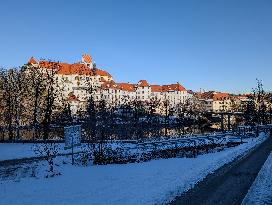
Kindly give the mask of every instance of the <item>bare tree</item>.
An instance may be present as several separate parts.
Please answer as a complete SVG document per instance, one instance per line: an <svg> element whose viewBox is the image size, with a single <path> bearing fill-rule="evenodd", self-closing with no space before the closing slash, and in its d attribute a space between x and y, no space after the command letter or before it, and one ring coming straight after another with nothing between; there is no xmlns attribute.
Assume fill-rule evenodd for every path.
<svg viewBox="0 0 272 205"><path fill-rule="evenodd" d="M49 138L50 127L51 121L52 123L53 112L57 102L56 101L58 94L59 94L57 88L57 83L55 80L55 75L58 68L58 64L56 63L52 63L51 69L45 69L45 71L44 76L46 80L46 84L44 93L43 116L42 124L43 128L43 139L46 140Z"/></svg>
<svg viewBox="0 0 272 205"><path fill-rule="evenodd" d="M27 80L25 74L22 69L24 68L18 68L14 74L14 88L15 94L14 92L15 97L14 101L15 105L15 115L16 133L16 139L18 140L20 137L19 133L20 131L20 125L24 124L27 122L23 123L24 119L24 115L26 111L26 106L25 101L27 93L26 90L27 86Z"/></svg>
<svg viewBox="0 0 272 205"><path fill-rule="evenodd" d="M44 73L42 70L35 67L28 65L25 70L26 74L28 77L29 81L27 85L28 85L28 91L29 95L27 101L29 111L30 109L29 117L31 122L30 123L33 127L34 130L33 135L33 141L38 138L38 130L40 126L41 117L42 113L43 98L46 87L46 82L45 78Z"/></svg>
<svg viewBox="0 0 272 205"><path fill-rule="evenodd" d="M15 102L14 104L15 88L15 72L17 72L13 69L9 69L11 70L6 70L2 76L2 81L4 109L4 113L5 125L7 125L8 135L8 139L11 140L9 141L14 140L13 125L15 109L14 108Z"/></svg>
<svg viewBox="0 0 272 205"><path fill-rule="evenodd" d="M54 160L57 156L59 152L59 145L56 143L50 142L46 142L48 143L36 144L34 147L34 152L39 156L45 158L48 164L48 168L46 178L51 177L57 176L61 174L60 172L55 169L55 160Z"/></svg>
<svg viewBox="0 0 272 205"><path fill-rule="evenodd" d="M263 85L261 81L257 79L257 84L256 88L253 89L253 95L256 111L256 120L258 124L265 124L267 121L266 117L267 118L266 114L267 110L266 101L266 94L263 88Z"/></svg>
<svg viewBox="0 0 272 205"><path fill-rule="evenodd" d="M89 144L90 142L94 144L95 140L96 142L97 128L97 115L98 109L96 104L94 100L92 94L89 99L88 99L86 112L85 123L85 129L87 137L87 140Z"/></svg>

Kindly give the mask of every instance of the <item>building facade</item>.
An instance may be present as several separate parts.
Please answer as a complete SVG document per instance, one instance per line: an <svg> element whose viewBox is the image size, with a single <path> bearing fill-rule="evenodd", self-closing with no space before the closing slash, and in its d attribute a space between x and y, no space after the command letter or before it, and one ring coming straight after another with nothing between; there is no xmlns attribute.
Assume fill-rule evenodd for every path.
<svg viewBox="0 0 272 205"><path fill-rule="evenodd" d="M147 102L152 99L154 100L163 101L167 100L171 106L175 106L181 103L183 103L192 96L183 86L178 83L167 85L151 85L145 80L140 80L137 84L125 83L118 83L114 82L112 76L107 72L96 67L91 56L87 54L83 54L80 62L71 64L59 62L39 61L32 57L30 59L27 65L33 67L42 71L46 71L46 69L51 69L55 70L55 83L61 88L62 97L65 98L70 105L72 110L72 113L75 114L80 110L86 109L86 105L89 98L92 96L95 101L105 100L109 105L121 105L130 101L139 100L137 101Z"/></svg>

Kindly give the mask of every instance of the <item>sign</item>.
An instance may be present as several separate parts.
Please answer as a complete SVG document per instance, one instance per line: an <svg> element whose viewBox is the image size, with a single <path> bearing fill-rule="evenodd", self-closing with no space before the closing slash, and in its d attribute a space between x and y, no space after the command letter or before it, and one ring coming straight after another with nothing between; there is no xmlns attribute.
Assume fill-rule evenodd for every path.
<svg viewBox="0 0 272 205"><path fill-rule="evenodd" d="M69 149L74 147L80 145L81 141L81 125L72 125L74 126L70 126L64 127L64 131L65 147L67 149Z"/></svg>

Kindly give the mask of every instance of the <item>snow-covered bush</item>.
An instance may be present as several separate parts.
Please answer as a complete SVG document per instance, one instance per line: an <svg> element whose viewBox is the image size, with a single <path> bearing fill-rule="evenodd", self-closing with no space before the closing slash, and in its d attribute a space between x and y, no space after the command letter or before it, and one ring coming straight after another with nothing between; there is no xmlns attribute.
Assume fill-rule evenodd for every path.
<svg viewBox="0 0 272 205"><path fill-rule="evenodd" d="M55 169L56 165L54 160L58 154L59 152L59 144L50 142L38 144L35 144L33 149L34 149L35 154L36 154L40 157L46 160L48 164L48 168L47 173L45 176L46 178L51 177L57 176L61 174L60 172Z"/></svg>

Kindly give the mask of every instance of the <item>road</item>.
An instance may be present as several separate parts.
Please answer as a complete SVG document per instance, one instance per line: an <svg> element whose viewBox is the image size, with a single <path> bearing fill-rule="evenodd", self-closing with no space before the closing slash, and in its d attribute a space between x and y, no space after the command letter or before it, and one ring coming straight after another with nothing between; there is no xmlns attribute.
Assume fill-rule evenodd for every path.
<svg viewBox="0 0 272 205"><path fill-rule="evenodd" d="M257 175L270 153L272 149L272 138L271 136L254 150L244 157L222 167L212 174L208 175L204 180L200 182L192 189L185 193L180 196L176 197L175 200L170 203L172 205L240 205L250 187L254 181Z"/></svg>

